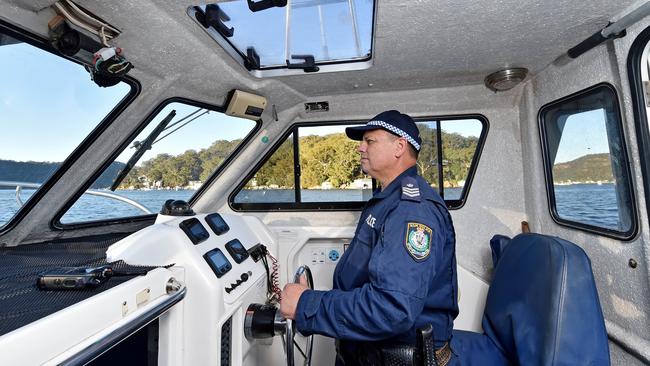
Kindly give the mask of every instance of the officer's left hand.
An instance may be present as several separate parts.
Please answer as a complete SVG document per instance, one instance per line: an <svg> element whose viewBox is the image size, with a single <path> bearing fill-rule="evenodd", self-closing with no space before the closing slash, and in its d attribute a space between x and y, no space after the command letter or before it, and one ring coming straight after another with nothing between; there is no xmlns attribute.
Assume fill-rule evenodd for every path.
<svg viewBox="0 0 650 366"><path fill-rule="evenodd" d="M280 309L282 316L287 319L295 319L295 314L298 302L300 297L304 291L308 290L307 281L303 274L300 278L300 284L292 283L286 284L281 294Z"/></svg>

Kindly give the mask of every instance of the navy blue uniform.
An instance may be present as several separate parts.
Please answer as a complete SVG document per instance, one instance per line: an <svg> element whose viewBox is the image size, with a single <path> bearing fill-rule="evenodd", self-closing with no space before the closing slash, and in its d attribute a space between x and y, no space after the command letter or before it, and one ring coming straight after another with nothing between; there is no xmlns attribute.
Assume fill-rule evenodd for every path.
<svg viewBox="0 0 650 366"><path fill-rule="evenodd" d="M338 263L333 277L333 291L306 291L301 295L296 311L296 324L299 331L306 335L317 333L342 340L355 341L383 341L389 344L415 344L416 329L432 323L437 348L450 338L454 319L458 313L455 249L455 238L451 218L442 199L417 172L416 167L412 167L401 174L382 191L376 191L364 208L352 242ZM345 342L347 347L354 347L354 342Z"/></svg>

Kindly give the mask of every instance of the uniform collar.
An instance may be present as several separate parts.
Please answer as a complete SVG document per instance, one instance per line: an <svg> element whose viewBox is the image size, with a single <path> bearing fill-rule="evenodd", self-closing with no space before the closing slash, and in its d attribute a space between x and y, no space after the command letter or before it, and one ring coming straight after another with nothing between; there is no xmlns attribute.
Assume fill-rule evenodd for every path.
<svg viewBox="0 0 650 366"><path fill-rule="evenodd" d="M383 191L379 189L375 190L372 199L381 199L387 197L395 191L402 188L401 181L404 177L411 176L417 176L417 166L415 165L404 171L393 180Z"/></svg>

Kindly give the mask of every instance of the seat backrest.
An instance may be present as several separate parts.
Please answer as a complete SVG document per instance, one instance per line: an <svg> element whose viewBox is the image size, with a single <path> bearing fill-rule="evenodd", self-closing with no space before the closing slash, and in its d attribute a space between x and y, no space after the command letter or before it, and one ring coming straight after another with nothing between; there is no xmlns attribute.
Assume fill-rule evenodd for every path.
<svg viewBox="0 0 650 366"><path fill-rule="evenodd" d="M497 261L493 280L489 290L482 324L487 336L496 344L512 363L524 365L609 365L608 341L601 308L589 258L581 248L563 239L544 235L527 233L519 235L510 240L504 237L496 237L491 244Z"/></svg>

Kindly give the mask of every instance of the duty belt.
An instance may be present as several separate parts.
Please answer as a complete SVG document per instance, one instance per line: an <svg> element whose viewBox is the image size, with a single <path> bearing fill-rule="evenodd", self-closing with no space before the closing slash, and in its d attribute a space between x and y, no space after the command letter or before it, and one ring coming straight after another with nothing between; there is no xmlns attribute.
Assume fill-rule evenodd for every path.
<svg viewBox="0 0 650 366"><path fill-rule="evenodd" d="M379 347L368 343L361 343L356 347L354 351L341 349L337 344L338 356L346 366L364 365L371 366L436 366L435 361L437 361L437 366L446 366L452 358L452 352L448 342L441 347L435 350L435 356L436 360L421 360L421 355L417 347L408 345L401 345L388 347L384 346Z"/></svg>

